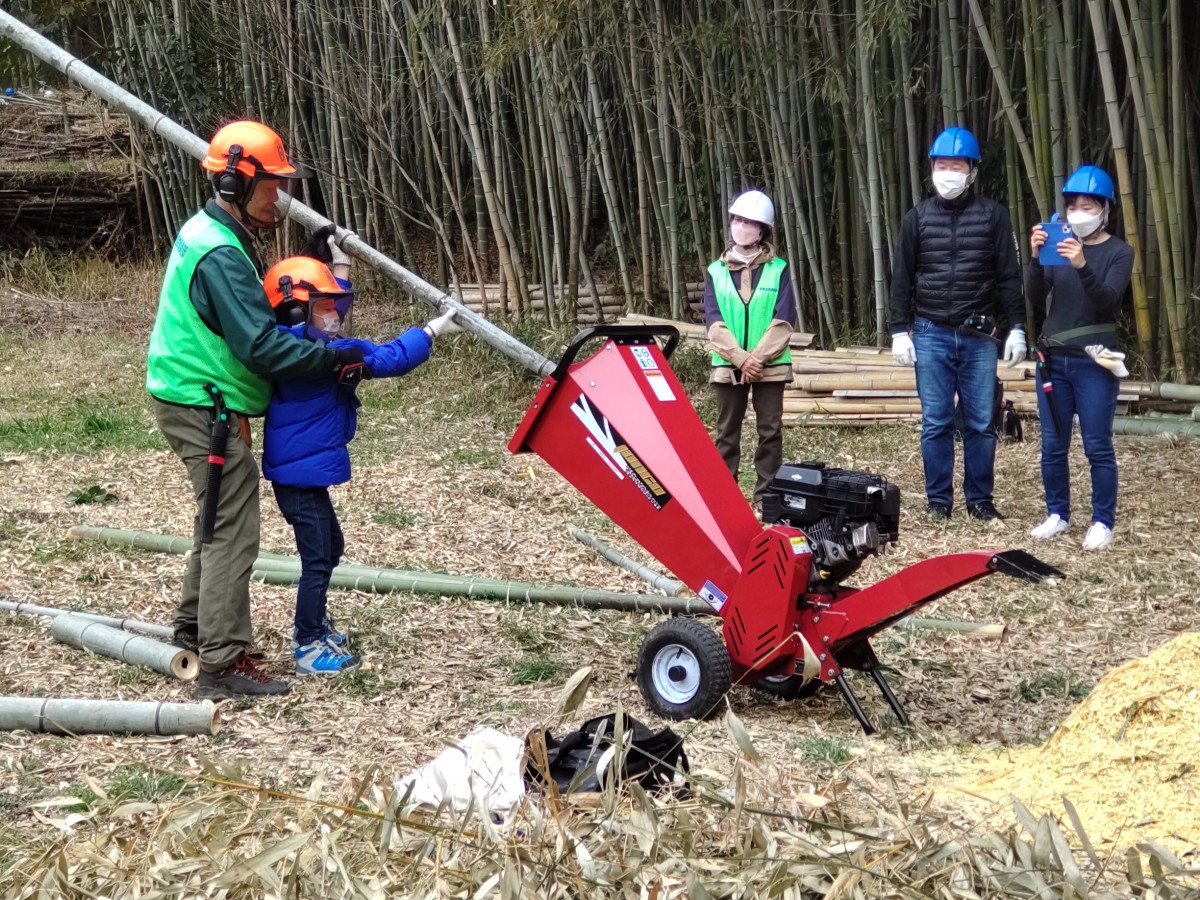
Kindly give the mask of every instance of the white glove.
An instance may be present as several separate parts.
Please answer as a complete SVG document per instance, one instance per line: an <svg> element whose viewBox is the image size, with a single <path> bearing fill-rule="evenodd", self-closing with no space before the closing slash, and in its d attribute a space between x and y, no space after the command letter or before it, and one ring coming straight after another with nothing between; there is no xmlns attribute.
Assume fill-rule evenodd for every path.
<svg viewBox="0 0 1200 900"><path fill-rule="evenodd" d="M899 365L911 367L915 365L916 357L915 348L911 338L907 333L902 332L892 335L892 347L891 351L894 362Z"/></svg>
<svg viewBox="0 0 1200 900"><path fill-rule="evenodd" d="M430 333L433 338L442 335L462 331L463 327L455 320L455 310L449 309L427 323L425 327Z"/></svg>
<svg viewBox="0 0 1200 900"><path fill-rule="evenodd" d="M327 239L327 244L329 248L331 256L331 262L330 267L341 265L350 265L351 261L350 257L338 244L334 235L330 235Z"/></svg>
<svg viewBox="0 0 1200 900"><path fill-rule="evenodd" d="M1004 347L1004 362L1006 367L1012 368L1025 359L1027 354L1027 344L1024 329L1019 327L1014 327L1009 334Z"/></svg>

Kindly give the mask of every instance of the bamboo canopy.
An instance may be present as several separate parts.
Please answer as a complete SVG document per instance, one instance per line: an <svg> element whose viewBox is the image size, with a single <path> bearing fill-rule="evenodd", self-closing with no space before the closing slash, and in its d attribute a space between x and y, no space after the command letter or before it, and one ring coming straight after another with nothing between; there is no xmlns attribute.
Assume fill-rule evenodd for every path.
<svg viewBox="0 0 1200 900"><path fill-rule="evenodd" d="M1028 228L1061 208L1061 184L1082 163L1100 164L1114 176L1120 194L1111 225L1136 248L1135 272L1124 312L1130 347L1150 377L1185 381L1198 362L1187 339L1200 315L1196 262L1200 255L1200 159L1195 146L1200 96L1200 7L1189 0L1056 0L1044 3L962 0L824 0L615 4L601 0L469 3L458 0L365 0L350 7L321 0L300 4L239 0L234 8L193 0L98 0L61 13L53 28L72 49L201 136L234 117L261 118L279 129L317 171L303 199L338 223L417 269L436 285L485 284L488 312L539 316L551 324L607 317L613 307L685 318L706 264L725 247L727 205L744 188L764 187L776 202L775 246L792 265L801 329L828 347L847 338L886 343L892 248L904 213L929 192L927 149L945 125L968 126L982 141L979 189L1010 207L1023 261L1028 261ZM135 124L133 156L137 179L151 192L151 222L160 247L199 204L207 187L192 160ZM48 72L19 49L0 40L0 74L7 83L28 84ZM534 305L536 284L553 285L552 302ZM38 9L37 0L8 4L18 17Z"/></svg>

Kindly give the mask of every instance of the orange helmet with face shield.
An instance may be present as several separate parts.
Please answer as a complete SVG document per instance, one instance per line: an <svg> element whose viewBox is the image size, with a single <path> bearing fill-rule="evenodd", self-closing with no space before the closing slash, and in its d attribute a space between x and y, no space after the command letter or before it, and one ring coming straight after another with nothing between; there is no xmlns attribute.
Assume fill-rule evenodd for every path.
<svg viewBox="0 0 1200 900"><path fill-rule="evenodd" d="M325 264L311 257L295 256L283 259L270 268L264 278L264 290L280 324L288 326L309 324L326 337L336 337L352 305L355 293L341 286Z"/></svg>

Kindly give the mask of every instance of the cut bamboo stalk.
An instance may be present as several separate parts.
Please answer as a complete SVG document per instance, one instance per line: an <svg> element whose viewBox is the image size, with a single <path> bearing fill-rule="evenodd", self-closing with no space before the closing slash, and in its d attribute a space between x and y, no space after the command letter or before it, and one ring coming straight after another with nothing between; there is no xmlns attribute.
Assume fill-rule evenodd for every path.
<svg viewBox="0 0 1200 900"><path fill-rule="evenodd" d="M961 621L933 619L917 617L906 617L896 622L895 626L909 630L923 630L946 631L961 633L984 640L1001 640L1006 636L1007 626L1002 623L990 624L985 624Z"/></svg>
<svg viewBox="0 0 1200 900"><path fill-rule="evenodd" d="M159 642L151 638L134 635L89 619L68 613L54 618L51 624L50 634L60 642L133 665L142 666L186 682L195 680L200 672L196 653Z"/></svg>
<svg viewBox="0 0 1200 900"><path fill-rule="evenodd" d="M1114 420L1113 430L1115 434L1124 435L1139 435L1146 436L1165 435L1185 437L1200 437L1200 422L1194 422L1186 419L1177 421L1167 420L1154 420L1148 421L1137 418L1117 416Z"/></svg>
<svg viewBox="0 0 1200 900"><path fill-rule="evenodd" d="M578 541L593 549L607 560L632 573L669 596L680 596L686 588L682 583L639 563L587 532L572 526L569 531Z"/></svg>
<svg viewBox="0 0 1200 900"><path fill-rule="evenodd" d="M500 582L463 577L450 584L450 576L393 576L374 578L347 575L331 577L330 588L381 593L409 593L439 596L458 596L515 602L531 602L596 609L610 609L628 612L647 612L701 614L712 611L707 604L698 600L567 587L541 587L521 582ZM254 579L262 582L280 585L297 584L299 570L265 569L255 572Z"/></svg>
<svg viewBox="0 0 1200 900"><path fill-rule="evenodd" d="M834 390L831 395L836 399L886 398L917 398L917 390L890 390L886 389L874 390L846 389L848 390Z"/></svg>
<svg viewBox="0 0 1200 900"><path fill-rule="evenodd" d="M172 639L174 635L173 627L127 618L119 618L75 610L67 610L13 601L0 600L0 609L12 611L20 614L47 617L58 617L68 614L93 621L119 630L139 632L161 638Z"/></svg>
<svg viewBox="0 0 1200 900"><path fill-rule="evenodd" d="M19 730L66 735L93 734L138 734L163 736L180 735L216 735L220 730L219 708L213 703L188 704L167 702L104 700L81 698L66 698L14 697L0 697L0 730L9 731Z"/></svg>

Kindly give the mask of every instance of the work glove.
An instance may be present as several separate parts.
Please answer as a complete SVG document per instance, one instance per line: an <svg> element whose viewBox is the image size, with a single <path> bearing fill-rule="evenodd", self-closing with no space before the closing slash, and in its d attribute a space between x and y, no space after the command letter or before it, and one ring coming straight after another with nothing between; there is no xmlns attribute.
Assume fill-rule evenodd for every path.
<svg viewBox="0 0 1200 900"><path fill-rule="evenodd" d="M353 346L335 349L335 364L332 372L336 377L339 385L354 386L371 374L364 361L365 355L361 349Z"/></svg>
<svg viewBox="0 0 1200 900"><path fill-rule="evenodd" d="M911 367L915 365L916 357L915 348L911 338L905 331L893 335L891 352L894 362L899 365Z"/></svg>
<svg viewBox="0 0 1200 900"><path fill-rule="evenodd" d="M455 310L449 309L428 322L425 327L430 332L431 336L436 337L442 335L462 331L463 327L455 320Z"/></svg>
<svg viewBox="0 0 1200 900"><path fill-rule="evenodd" d="M336 235L337 227L331 224L320 227L314 231L302 249L300 255L307 256L318 260L331 267L337 265L348 265L352 262L350 257L338 244Z"/></svg>
<svg viewBox="0 0 1200 900"><path fill-rule="evenodd" d="M1026 358L1028 349L1024 329L1019 327L1014 327L1010 332L1005 343L1004 354L1004 362L1006 367L1011 368L1015 366Z"/></svg>

